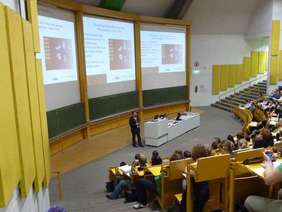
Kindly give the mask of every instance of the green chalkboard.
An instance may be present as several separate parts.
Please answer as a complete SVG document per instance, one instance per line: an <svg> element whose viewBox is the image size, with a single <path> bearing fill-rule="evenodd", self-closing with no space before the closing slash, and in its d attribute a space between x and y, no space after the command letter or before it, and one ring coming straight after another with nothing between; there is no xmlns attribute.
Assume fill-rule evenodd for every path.
<svg viewBox="0 0 282 212"><path fill-rule="evenodd" d="M130 92L118 94L90 99L89 100L89 106L90 118L91 120L95 120L112 115L130 110L134 109L138 107L138 98L137 93L135 90L134 92Z"/></svg>
<svg viewBox="0 0 282 212"><path fill-rule="evenodd" d="M147 90L143 91L143 101L144 107L149 107L164 104L175 102L184 101L188 100L188 91L187 86L181 86L177 87L163 88L159 89Z"/></svg>
<svg viewBox="0 0 282 212"><path fill-rule="evenodd" d="M84 107L82 103L78 103L71 105L67 106L47 112L48 128L49 138L52 138L61 134L67 131L71 130L84 124L85 120Z"/></svg>

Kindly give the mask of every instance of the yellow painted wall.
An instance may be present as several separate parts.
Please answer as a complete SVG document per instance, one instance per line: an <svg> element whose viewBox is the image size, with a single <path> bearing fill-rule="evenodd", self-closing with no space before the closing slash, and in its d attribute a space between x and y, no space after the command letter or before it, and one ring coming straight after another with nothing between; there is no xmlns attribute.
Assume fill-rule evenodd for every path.
<svg viewBox="0 0 282 212"><path fill-rule="evenodd" d="M282 50L280 50L279 57L279 63L278 61L279 65L278 71L279 73L279 79L281 82L282 78Z"/></svg>
<svg viewBox="0 0 282 212"><path fill-rule="evenodd" d="M259 74L262 74L266 72L268 68L268 52L264 51L260 51L259 54Z"/></svg>
<svg viewBox="0 0 282 212"><path fill-rule="evenodd" d="M220 90L220 66L218 65L213 65L212 72L212 95L216 95L219 94Z"/></svg>
<svg viewBox="0 0 282 212"><path fill-rule="evenodd" d="M280 77L279 76L279 56L280 38L280 21L278 20L273 20L272 23L272 43L271 47L270 70L270 84L276 84L278 81Z"/></svg>
<svg viewBox="0 0 282 212"><path fill-rule="evenodd" d="M220 90L223 91L227 90L228 86L228 65L221 65L220 80Z"/></svg>
<svg viewBox="0 0 282 212"><path fill-rule="evenodd" d="M50 160L45 103L44 100L44 92L40 60L36 63L35 54L36 50L33 37L34 33L32 24L26 21L13 11L3 6L0 2L0 65L1 69L0 74L0 88L3 92L0 95L2 101L0 113L0 130L1 136L0 147L0 207L5 207L10 200L12 195L19 186L21 196L25 197L29 192L34 184L37 192L42 188L43 183L47 188L50 177Z"/></svg>
<svg viewBox="0 0 282 212"><path fill-rule="evenodd" d="M238 75L237 73L238 79L239 84L243 82L244 80L244 72L243 65L242 64L238 64L237 66L236 64Z"/></svg>
<svg viewBox="0 0 282 212"><path fill-rule="evenodd" d="M1 135L0 144L1 145L0 152L0 207L3 207L7 204L21 179L21 175L20 158L19 153L17 132L16 119L16 115L14 105L13 89L12 85L11 72L11 66L9 58L8 43L6 30L7 28L4 7L0 2L0 65L1 69L0 84L0 90L1 88L0 96L2 104L1 103L0 118L0 131Z"/></svg>
<svg viewBox="0 0 282 212"><path fill-rule="evenodd" d="M256 77L258 75L259 69L259 53L256 51L252 51L251 54L251 75L252 77Z"/></svg>
<svg viewBox="0 0 282 212"><path fill-rule="evenodd" d="M234 65L230 64L232 65L228 65L228 69L229 75L228 79L229 81L229 85L231 88L235 86L236 80L236 75L234 67Z"/></svg>
<svg viewBox="0 0 282 212"><path fill-rule="evenodd" d="M249 57L244 57L243 60L244 80L247 81L250 79L251 75L251 58Z"/></svg>

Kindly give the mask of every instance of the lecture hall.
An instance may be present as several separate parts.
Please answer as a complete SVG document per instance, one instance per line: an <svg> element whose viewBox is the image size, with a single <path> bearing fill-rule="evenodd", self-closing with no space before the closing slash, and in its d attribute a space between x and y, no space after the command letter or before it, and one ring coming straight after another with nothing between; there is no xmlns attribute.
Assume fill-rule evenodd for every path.
<svg viewBox="0 0 282 212"><path fill-rule="evenodd" d="M0 0L0 96L2 104L0 108L0 212L235 212L282 212L282 0Z"/></svg>

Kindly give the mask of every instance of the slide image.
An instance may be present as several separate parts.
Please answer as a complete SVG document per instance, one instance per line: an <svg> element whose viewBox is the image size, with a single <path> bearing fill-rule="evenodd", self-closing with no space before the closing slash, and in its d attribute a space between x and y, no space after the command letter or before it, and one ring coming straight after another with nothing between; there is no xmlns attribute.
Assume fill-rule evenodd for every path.
<svg viewBox="0 0 282 212"><path fill-rule="evenodd" d="M181 45L177 44L163 44L161 45L162 53L162 64L181 64L182 62L182 56L181 49Z"/></svg>
<svg viewBox="0 0 282 212"><path fill-rule="evenodd" d="M59 38L49 37L44 37L45 60L46 66L46 71L57 70L64 70L68 69L69 70L73 68L73 57L72 40L70 39Z"/></svg>
<svg viewBox="0 0 282 212"><path fill-rule="evenodd" d="M132 65L131 63L132 59L131 56L132 58L131 50L132 50L131 46L131 42L130 40L110 39L109 40L109 49L110 55L109 53L110 59L110 70L115 70L130 69Z"/></svg>

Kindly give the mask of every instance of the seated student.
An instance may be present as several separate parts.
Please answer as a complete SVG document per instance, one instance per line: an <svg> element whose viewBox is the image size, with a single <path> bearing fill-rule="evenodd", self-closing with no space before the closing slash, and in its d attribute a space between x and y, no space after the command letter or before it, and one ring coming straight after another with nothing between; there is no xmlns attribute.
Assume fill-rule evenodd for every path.
<svg viewBox="0 0 282 212"><path fill-rule="evenodd" d="M118 179L118 182L114 189L114 191L110 194L105 196L107 197L107 198L112 200L117 199L118 199L123 192L123 191L130 188L132 184L130 179L126 177L126 178L122 176ZM134 171L137 166L142 169L142 168L146 167L147 161L146 157L144 155L140 154L136 154L135 156L135 160L133 162L131 166L131 173L134 174ZM124 163L120 165L126 165Z"/></svg>
<svg viewBox="0 0 282 212"><path fill-rule="evenodd" d="M232 135L228 135L227 138L227 140L231 141L233 143L234 149L238 149L238 145L237 141L235 141L234 137Z"/></svg>
<svg viewBox="0 0 282 212"><path fill-rule="evenodd" d="M250 212L282 212L282 200L279 200L272 199L256 196L249 196L246 200L244 205L246 209ZM264 180L266 185L273 185L278 183L282 181L282 164L280 164L276 167L273 166L272 162L269 157L265 155L265 170L264 174L265 174ZM281 199L281 195L282 191L280 189L279 194L280 199Z"/></svg>
<svg viewBox="0 0 282 212"><path fill-rule="evenodd" d="M270 130L263 128L265 129L262 129L260 134L256 136L253 140L253 146L254 150L256 148L265 148L271 146L273 146L274 143L272 135L270 131Z"/></svg>
<svg viewBox="0 0 282 212"><path fill-rule="evenodd" d="M209 197L209 187L208 182L197 182L197 184L194 180L195 173L192 170L190 173L193 186L193 190L195 199L193 201L193 211L196 212L202 212L206 202L208 201ZM199 159L203 157L207 157L210 156L210 152L206 146L199 144L195 146L194 146L192 150L192 158L195 162ZM182 185L183 190L182 195L181 208L181 212L186 212L186 195L190 193L189 191L187 194L186 187L186 179L184 179Z"/></svg>
<svg viewBox="0 0 282 212"><path fill-rule="evenodd" d="M180 150L176 150L172 155L170 158L170 162L171 161L181 160L184 159L183 152Z"/></svg>
<svg viewBox="0 0 282 212"><path fill-rule="evenodd" d="M184 159L189 158L191 158L191 152L187 150L185 150L183 154L184 158Z"/></svg>
<svg viewBox="0 0 282 212"><path fill-rule="evenodd" d="M244 134L242 133L238 133L236 137L237 137L238 148L240 149L244 149L248 147L248 144L246 139L245 138Z"/></svg>
<svg viewBox="0 0 282 212"><path fill-rule="evenodd" d="M162 164L162 160L161 157L160 157L158 152L157 151L153 151L152 153L151 164L154 165L161 165Z"/></svg>
<svg viewBox="0 0 282 212"><path fill-rule="evenodd" d="M220 149L221 154L228 154L232 155L233 153L234 147L232 142L228 140L224 141L223 142L223 143Z"/></svg>

